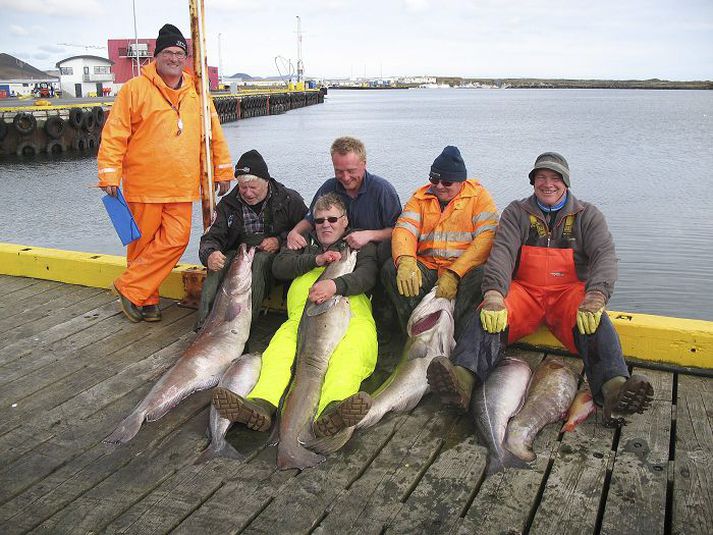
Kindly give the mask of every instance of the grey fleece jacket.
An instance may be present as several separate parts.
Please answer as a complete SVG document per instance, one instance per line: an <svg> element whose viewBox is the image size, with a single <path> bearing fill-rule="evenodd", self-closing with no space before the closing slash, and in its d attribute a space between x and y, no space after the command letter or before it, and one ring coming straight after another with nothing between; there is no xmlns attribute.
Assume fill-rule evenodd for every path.
<svg viewBox="0 0 713 535"><path fill-rule="evenodd" d="M578 278L585 283L585 291L596 290L604 294L608 300L612 294L617 275L617 261L613 239L609 231L603 214L592 204L578 200L569 190L567 202L557 215L554 227L549 236L533 238L529 216L531 214L540 219L547 229L546 221L533 196L510 203L502 213L490 255L485 267L482 291L496 290L504 296L508 293L511 281L517 270L521 247L526 244L543 247L560 248L568 247L573 249L575 265ZM571 240L563 240L564 219L569 214L576 214Z"/></svg>
<svg viewBox="0 0 713 535"><path fill-rule="evenodd" d="M325 250L314 238L305 248L295 251L283 247L273 261L272 272L275 278L283 280L291 280L316 268L316 256L327 250L341 250L347 245L343 238ZM352 272L333 279L336 286L336 294L344 296L356 295L370 291L376 283L378 272L378 267L376 253L376 245L370 242L357 252L356 266Z"/></svg>

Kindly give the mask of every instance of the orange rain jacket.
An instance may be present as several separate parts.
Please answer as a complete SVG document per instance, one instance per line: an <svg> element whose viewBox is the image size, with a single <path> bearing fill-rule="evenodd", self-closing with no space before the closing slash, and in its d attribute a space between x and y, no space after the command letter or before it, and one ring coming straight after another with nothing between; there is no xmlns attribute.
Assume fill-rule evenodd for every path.
<svg viewBox="0 0 713 535"><path fill-rule="evenodd" d="M461 191L441 212L439 200L430 190L430 184L419 188L407 203L397 222L392 235L392 253L394 262L398 263L399 257L406 255L415 257L428 268L438 270L439 276L447 268L462 277L472 269L485 263L490 253L499 217L495 203L487 190L474 179L464 181Z"/></svg>
<svg viewBox="0 0 713 535"><path fill-rule="evenodd" d="M124 197L130 202L157 203L188 202L199 199L201 125L199 96L195 89L193 76L184 69L182 86L177 89L169 88L157 73L155 63L151 63L142 68L142 74L128 81L119 91L103 130L98 156L99 186L119 185L122 181ZM229 181L233 178L231 157L215 109L211 101L212 152L215 181ZM179 112L183 125L182 133L177 136Z"/></svg>

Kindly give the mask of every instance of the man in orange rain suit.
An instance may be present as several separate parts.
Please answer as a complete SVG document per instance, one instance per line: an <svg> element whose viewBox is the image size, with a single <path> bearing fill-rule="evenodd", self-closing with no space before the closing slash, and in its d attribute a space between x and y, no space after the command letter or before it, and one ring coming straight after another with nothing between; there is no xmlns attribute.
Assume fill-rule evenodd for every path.
<svg viewBox="0 0 713 535"><path fill-rule="evenodd" d="M141 75L128 81L119 92L103 130L98 157L99 186L109 195L116 196L118 187L122 182L125 197L143 236L127 247L127 269L114 283L124 313L132 322L160 320L158 289L183 254L190 237L192 201L199 199L201 127L200 102L192 75L184 69L187 56L186 40L175 26L166 23L161 29L156 41L155 60L142 68ZM232 163L216 112L211 103L212 151L215 181L220 196L228 192L232 176Z"/></svg>

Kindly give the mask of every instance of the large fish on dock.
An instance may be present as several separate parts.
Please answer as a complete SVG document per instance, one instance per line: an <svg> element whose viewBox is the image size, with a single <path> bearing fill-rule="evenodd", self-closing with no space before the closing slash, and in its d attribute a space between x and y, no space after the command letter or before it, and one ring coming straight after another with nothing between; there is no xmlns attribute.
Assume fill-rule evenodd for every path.
<svg viewBox="0 0 713 535"><path fill-rule="evenodd" d="M596 408L588 382L584 382L571 404L567 413L567 420L562 430L569 432L574 430L578 425L586 420L592 413L596 412Z"/></svg>
<svg viewBox="0 0 713 535"><path fill-rule="evenodd" d="M299 325L294 374L289 390L284 401L279 421L279 440L277 458L277 464L280 469L298 468L302 469L314 466L325 460L324 456L309 450L304 445L315 440L311 425L315 417L325 376L331 355L347 331L351 315L349 298L336 294L328 301L317 305L307 300ZM342 253L342 258L328 265L318 280L333 279L353 271L356 264L356 252L347 248Z"/></svg>
<svg viewBox="0 0 713 535"><path fill-rule="evenodd" d="M242 397L246 397L254 387L259 378L262 364L262 353L248 353L242 355L230 365L219 381L218 386L225 388ZM237 451L225 440L225 436L232 424L229 419L221 417L215 407L211 405L208 431L211 438L211 442L194 464L199 464L216 457L224 457L239 460L244 460L245 456Z"/></svg>
<svg viewBox="0 0 713 535"><path fill-rule="evenodd" d="M547 425L561 420L565 417L577 390L577 376L563 360L559 358L550 357L540 364L532 377L524 406L509 422L506 434L505 448L523 461L530 462L536 459L532 446L537 434Z"/></svg>
<svg viewBox="0 0 713 535"><path fill-rule="evenodd" d="M170 370L165 373L129 416L103 441L109 443L126 443L136 435L144 421L156 421L194 392L214 387L232 362L241 355L250 333L252 308L252 263L256 249L242 244L224 279L206 323L193 341Z"/></svg>
<svg viewBox="0 0 713 535"><path fill-rule="evenodd" d="M422 300L412 313L407 324L407 332L409 336L404 348L402 359L390 376L372 395L372 406L366 416L357 424L356 428L365 428L375 425L388 411L403 412L413 409L428 391L429 387L426 375L426 371L432 359L438 356L449 357L455 344L454 334L453 300L434 297L438 287L434 287Z"/></svg>
<svg viewBox="0 0 713 535"><path fill-rule="evenodd" d="M526 464L506 450L503 446L507 425L511 417L519 411L523 404L531 374L531 369L525 361L516 358L504 357L490 373L484 384L477 386L474 390L471 400L471 410L475 423L476 431L482 442L488 448L488 459L486 469L486 474L491 475L505 468L513 466L525 468Z"/></svg>

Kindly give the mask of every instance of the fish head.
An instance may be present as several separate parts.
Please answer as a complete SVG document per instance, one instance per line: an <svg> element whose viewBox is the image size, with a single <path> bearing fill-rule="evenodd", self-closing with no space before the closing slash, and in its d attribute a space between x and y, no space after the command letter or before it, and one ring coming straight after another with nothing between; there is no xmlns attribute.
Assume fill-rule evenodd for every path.
<svg viewBox="0 0 713 535"><path fill-rule="evenodd" d="M228 283L228 293L231 295L246 294L248 290L252 288L252 265L256 249L255 247L248 247L244 242L240 247L236 255L231 264L228 275L226 277L226 283Z"/></svg>
<svg viewBox="0 0 713 535"><path fill-rule="evenodd" d="M352 249L347 246L340 251L341 255L340 260L330 263L325 270L319 280L333 279L352 272L356 265L358 251Z"/></svg>
<svg viewBox="0 0 713 535"><path fill-rule="evenodd" d="M417 338L430 348L431 352L440 356L448 356L455 344L454 336L454 301L448 299L435 297L436 287L434 287L421 301L411 315L407 324L407 333L411 339Z"/></svg>

